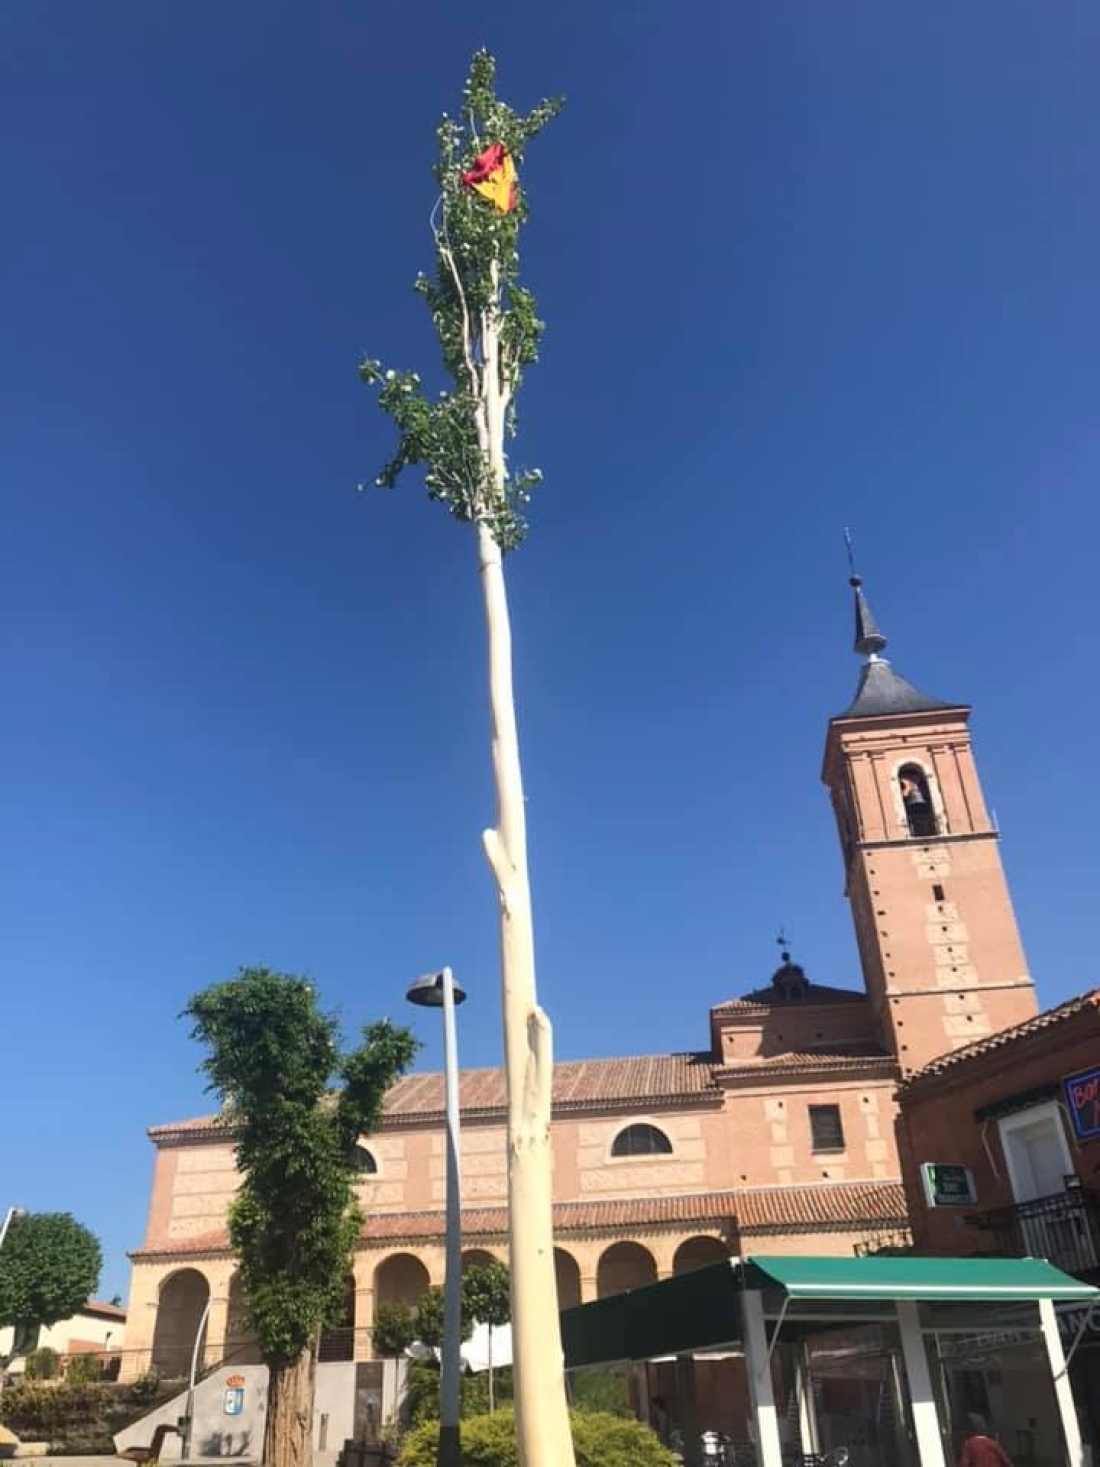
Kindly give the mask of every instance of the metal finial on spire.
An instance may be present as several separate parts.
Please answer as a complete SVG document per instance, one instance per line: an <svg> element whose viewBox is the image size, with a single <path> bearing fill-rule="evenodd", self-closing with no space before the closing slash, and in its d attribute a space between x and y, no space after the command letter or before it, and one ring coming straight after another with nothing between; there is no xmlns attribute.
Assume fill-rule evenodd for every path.
<svg viewBox="0 0 1100 1467"><path fill-rule="evenodd" d="M789 939L785 932L785 924L782 924L780 928L779 933L775 940L777 945L780 949L783 963L786 964L790 962Z"/></svg>
<svg viewBox="0 0 1100 1467"><path fill-rule="evenodd" d="M845 539L850 573L849 583L855 594L855 631L854 650L873 662L887 645L887 640L880 630L862 588L862 579L856 571L852 537L850 530L845 529Z"/></svg>

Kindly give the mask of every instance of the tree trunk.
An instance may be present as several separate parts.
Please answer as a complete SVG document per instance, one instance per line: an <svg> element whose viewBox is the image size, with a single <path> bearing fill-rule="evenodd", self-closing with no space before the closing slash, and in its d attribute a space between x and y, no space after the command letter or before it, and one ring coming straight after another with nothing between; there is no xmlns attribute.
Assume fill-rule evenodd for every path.
<svg viewBox="0 0 1100 1467"><path fill-rule="evenodd" d="M316 1370L316 1347L312 1343L290 1365L270 1367L263 1459L264 1467L311 1467L313 1404Z"/></svg>
<svg viewBox="0 0 1100 1467"><path fill-rule="evenodd" d="M498 827L484 833L485 848L499 888L500 908L505 1065L508 1103L509 1211L513 1360L519 1467L572 1467L574 1457L566 1398L553 1252L551 1117L552 1051L550 1022L537 1003L531 903L527 864L525 813L512 684L511 636L501 552L486 524L477 524L479 560L488 632L493 764L498 798ZM502 440L489 433L490 466L502 476ZM501 429L499 397L486 403L488 427Z"/></svg>
<svg viewBox="0 0 1100 1467"><path fill-rule="evenodd" d="M495 1411L494 1368L493 1357L493 1327L491 1322L488 1326L488 1401L490 1415Z"/></svg>

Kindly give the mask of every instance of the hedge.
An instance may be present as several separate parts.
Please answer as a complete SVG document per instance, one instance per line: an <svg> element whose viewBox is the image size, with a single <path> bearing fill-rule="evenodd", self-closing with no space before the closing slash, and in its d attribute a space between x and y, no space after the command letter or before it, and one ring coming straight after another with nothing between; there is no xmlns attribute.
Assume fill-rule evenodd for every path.
<svg viewBox="0 0 1100 1467"><path fill-rule="evenodd" d="M636 1421L601 1412L573 1411L571 1421L577 1467L678 1467L678 1461L646 1426ZM462 1450L465 1467L517 1467L514 1414L511 1409L501 1409L493 1415L468 1418L462 1424ZM416 1428L405 1440L396 1467L435 1467L439 1429L438 1422L430 1421Z"/></svg>
<svg viewBox="0 0 1100 1467"><path fill-rule="evenodd" d="M0 1393L0 1422L26 1441L46 1441L52 1454L114 1455L113 1436L149 1410L158 1396L168 1400L175 1387L161 1388L157 1381L153 1398L135 1382L135 1387L87 1382L47 1382L25 1381L11 1384Z"/></svg>

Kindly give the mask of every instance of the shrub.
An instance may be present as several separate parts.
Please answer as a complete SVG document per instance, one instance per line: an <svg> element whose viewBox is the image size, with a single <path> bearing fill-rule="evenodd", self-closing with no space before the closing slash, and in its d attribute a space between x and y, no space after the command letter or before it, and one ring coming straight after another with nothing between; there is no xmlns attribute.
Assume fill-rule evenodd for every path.
<svg viewBox="0 0 1100 1467"><path fill-rule="evenodd" d="M35 1380L7 1387L0 1398L0 1417L3 1423L25 1439L54 1442L61 1440L73 1429L97 1429L106 1422L111 1401L109 1388L94 1384L46 1383Z"/></svg>
<svg viewBox="0 0 1100 1467"><path fill-rule="evenodd" d="M92 1383L100 1381L103 1376L103 1367L100 1358L93 1354L79 1354L70 1358L65 1371L65 1379L70 1384Z"/></svg>
<svg viewBox="0 0 1100 1467"><path fill-rule="evenodd" d="M440 1373L438 1365L429 1361L415 1361L410 1365L405 1401L409 1420L413 1426L439 1417ZM483 1372L478 1374L464 1373L461 1382L461 1414L463 1418L487 1414L489 1410L488 1375ZM496 1371L496 1399L498 1404L509 1403L512 1397L512 1367L502 1367Z"/></svg>
<svg viewBox="0 0 1100 1467"><path fill-rule="evenodd" d="M611 1370L586 1370L574 1373L570 1378L571 1404L578 1410L589 1412L601 1412L622 1417L633 1417L628 1380L625 1374Z"/></svg>
<svg viewBox="0 0 1100 1467"><path fill-rule="evenodd" d="M129 1386L129 1393L131 1400L136 1404L141 1405L154 1401L160 1391L161 1382L158 1373L151 1370L133 1379Z"/></svg>
<svg viewBox="0 0 1100 1467"><path fill-rule="evenodd" d="M661 1445L656 1436L641 1423L603 1413L572 1412L571 1419L577 1467L677 1467L677 1459ZM514 1416L511 1409L502 1409L493 1415L472 1417L462 1427L462 1447L465 1467L518 1467ZM438 1421L422 1423L407 1437L398 1460L398 1467L435 1467L438 1438Z"/></svg>
<svg viewBox="0 0 1100 1467"><path fill-rule="evenodd" d="M41 1381L54 1379L59 1375L60 1362L58 1352L47 1346L41 1346L28 1354L25 1363L25 1379L32 1381Z"/></svg>
<svg viewBox="0 0 1100 1467"><path fill-rule="evenodd" d="M0 1421L26 1440L47 1441L52 1454L113 1455L112 1437L146 1412L149 1402L135 1403L129 1387L90 1382L75 1382L67 1380L47 1382L26 1381L10 1385L0 1394Z"/></svg>

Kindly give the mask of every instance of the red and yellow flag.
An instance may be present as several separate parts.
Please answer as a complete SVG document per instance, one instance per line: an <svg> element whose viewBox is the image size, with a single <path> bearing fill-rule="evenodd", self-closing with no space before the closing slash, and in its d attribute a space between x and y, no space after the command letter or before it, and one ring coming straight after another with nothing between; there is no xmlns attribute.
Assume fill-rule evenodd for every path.
<svg viewBox="0 0 1100 1467"><path fill-rule="evenodd" d="M462 174L462 184L472 188L491 203L502 215L511 212L517 205L517 175L513 160L503 144L495 143L486 148L475 160L472 168Z"/></svg>

